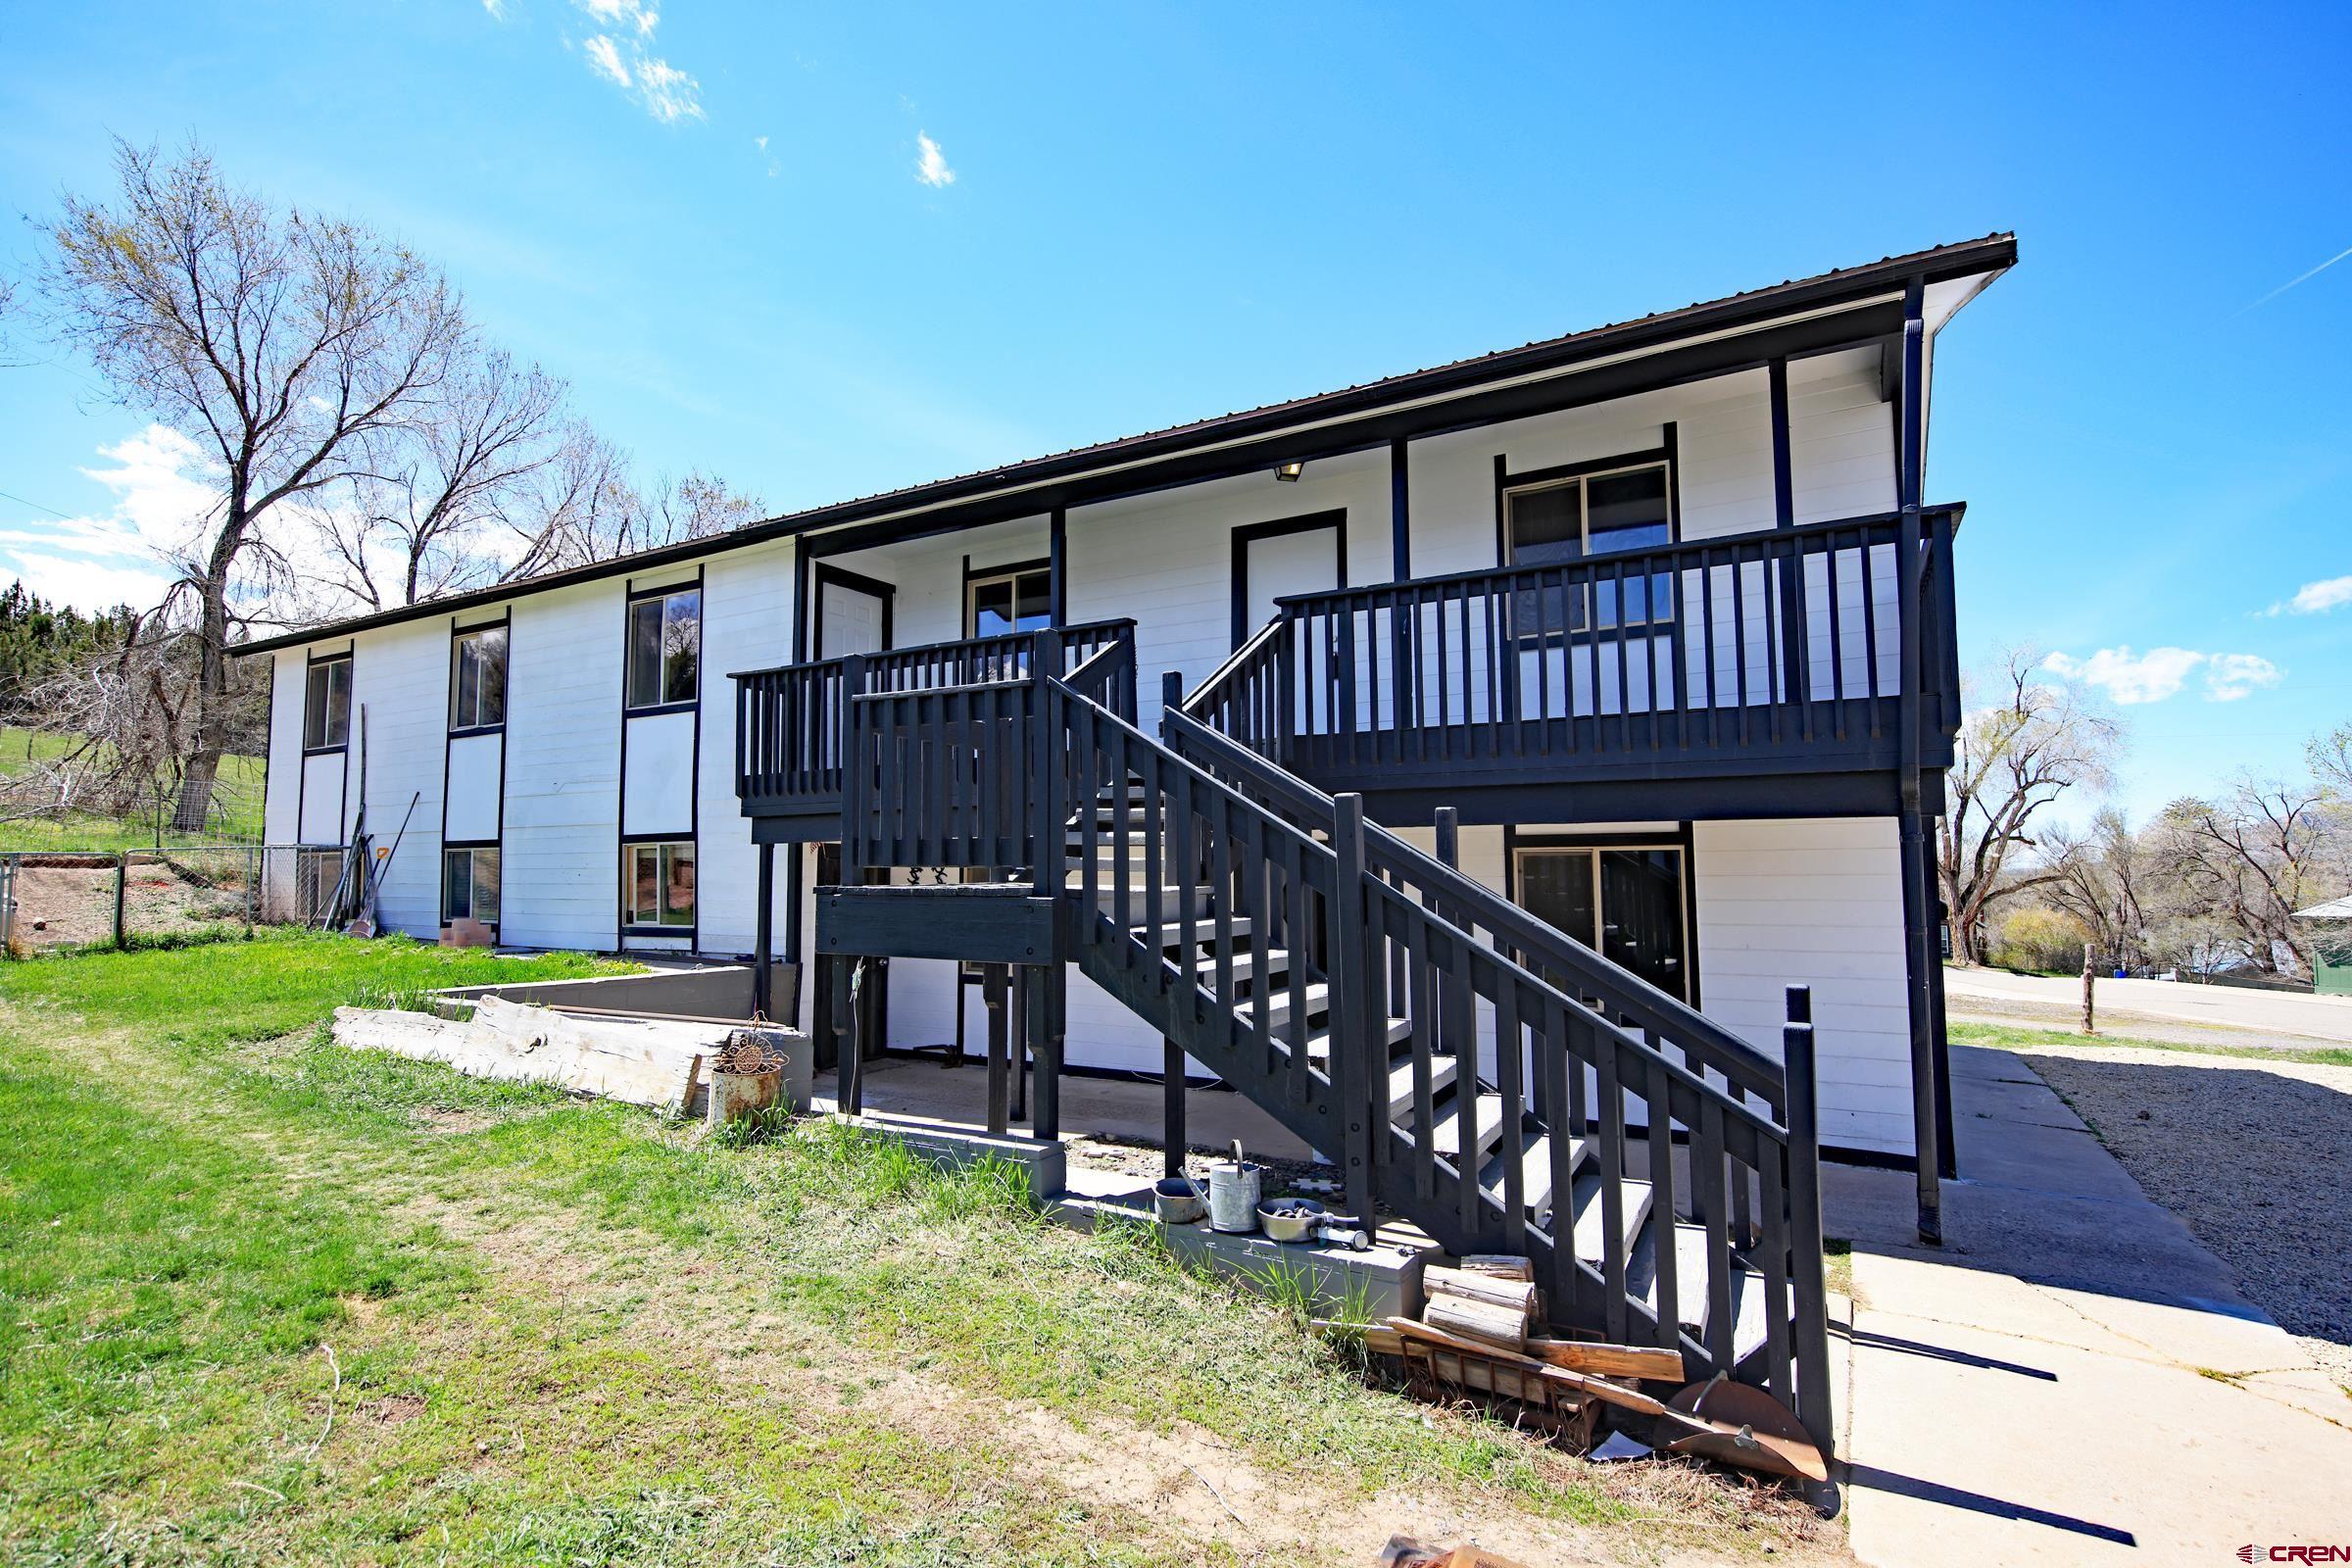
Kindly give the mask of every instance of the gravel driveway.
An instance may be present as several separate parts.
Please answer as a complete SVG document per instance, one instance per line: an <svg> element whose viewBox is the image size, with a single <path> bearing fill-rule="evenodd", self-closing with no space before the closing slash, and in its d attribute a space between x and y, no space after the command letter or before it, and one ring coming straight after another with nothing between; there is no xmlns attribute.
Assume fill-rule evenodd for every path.
<svg viewBox="0 0 2352 1568"><path fill-rule="evenodd" d="M2352 1390L2352 1069L2101 1047L2020 1053L2088 1124L2150 1198L2175 1211L2206 1247L2238 1272L2245 1293L2305 1344L2319 1364Z"/></svg>

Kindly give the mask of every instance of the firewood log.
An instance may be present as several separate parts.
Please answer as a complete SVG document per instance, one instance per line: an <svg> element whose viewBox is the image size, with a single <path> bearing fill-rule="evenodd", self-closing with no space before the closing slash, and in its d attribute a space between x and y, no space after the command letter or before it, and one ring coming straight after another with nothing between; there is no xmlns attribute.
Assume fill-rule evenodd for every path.
<svg viewBox="0 0 2352 1568"><path fill-rule="evenodd" d="M1424 1322L1464 1339L1496 1346L1517 1352L1526 1340L1527 1316L1524 1307L1498 1304L1458 1295L1431 1295L1425 1303Z"/></svg>
<svg viewBox="0 0 2352 1568"><path fill-rule="evenodd" d="M1443 1267L1428 1267L1423 1272L1423 1289L1431 1296L1447 1295L1516 1310L1524 1318L1532 1316L1536 1301L1536 1288L1531 1282L1508 1280Z"/></svg>
<svg viewBox="0 0 2352 1568"><path fill-rule="evenodd" d="M1505 1280L1532 1281L1534 1277L1532 1260L1522 1256L1506 1254L1470 1254L1461 1259L1460 1271Z"/></svg>

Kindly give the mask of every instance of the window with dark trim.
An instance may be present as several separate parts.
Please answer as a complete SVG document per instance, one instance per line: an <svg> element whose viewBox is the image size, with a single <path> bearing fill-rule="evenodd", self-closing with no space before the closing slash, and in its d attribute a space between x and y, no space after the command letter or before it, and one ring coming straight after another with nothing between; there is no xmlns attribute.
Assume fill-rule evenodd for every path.
<svg viewBox="0 0 2352 1568"><path fill-rule="evenodd" d="M1052 621L1051 564L1036 564L974 573L967 578L965 613L966 635L974 638L991 637L1046 628Z"/></svg>
<svg viewBox="0 0 2352 1568"><path fill-rule="evenodd" d="M1690 1000L1689 932L1683 849L1669 846L1597 844L1572 847L1521 848L1515 856L1514 880L1518 903L1531 913L1672 996Z"/></svg>
<svg viewBox="0 0 2352 1568"><path fill-rule="evenodd" d="M625 707L635 710L694 702L699 692L700 588L691 586L635 600L629 606Z"/></svg>
<svg viewBox="0 0 2352 1568"><path fill-rule="evenodd" d="M508 626L501 624L458 632L453 638L450 727L453 733L497 727L504 723L507 686Z"/></svg>
<svg viewBox="0 0 2352 1568"><path fill-rule="evenodd" d="M1548 476L1531 476L1502 490L1503 539L1508 564L1515 566L1564 565L1673 542L1671 461L1661 458ZM1671 616L1671 573L1637 574L1625 581L1621 614L1617 580L1597 571L1587 582L1526 590L1519 595L1518 620L1522 633L1559 634L1643 623Z"/></svg>
<svg viewBox="0 0 2352 1568"><path fill-rule="evenodd" d="M444 852L442 921L469 919L488 925L499 921L501 852L496 846L482 847L449 847Z"/></svg>
<svg viewBox="0 0 2352 1568"><path fill-rule="evenodd" d="M633 930L676 929L689 932L695 924L696 856L693 840L629 843L622 847L623 924Z"/></svg>
<svg viewBox="0 0 2352 1568"><path fill-rule="evenodd" d="M312 662L308 667L303 747L307 751L329 750L348 746L352 688L352 657L347 655Z"/></svg>

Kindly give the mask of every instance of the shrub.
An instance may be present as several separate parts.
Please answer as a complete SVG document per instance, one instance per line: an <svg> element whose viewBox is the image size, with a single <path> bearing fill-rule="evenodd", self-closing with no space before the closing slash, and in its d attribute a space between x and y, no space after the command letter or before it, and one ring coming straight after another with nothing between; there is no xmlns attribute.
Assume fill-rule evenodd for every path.
<svg viewBox="0 0 2352 1568"><path fill-rule="evenodd" d="M2028 906L2012 909L2001 920L1990 955L1993 965L2025 973L2077 972L2082 966L2083 944L2090 938L2086 926L2070 914L2044 907Z"/></svg>

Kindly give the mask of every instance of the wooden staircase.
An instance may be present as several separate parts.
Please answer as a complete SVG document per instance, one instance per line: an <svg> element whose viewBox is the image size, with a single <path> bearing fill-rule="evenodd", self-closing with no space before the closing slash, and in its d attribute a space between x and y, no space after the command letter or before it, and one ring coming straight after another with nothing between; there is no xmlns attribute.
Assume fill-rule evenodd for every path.
<svg viewBox="0 0 2352 1568"><path fill-rule="evenodd" d="M1158 739L1134 724L1132 641L1108 642L1072 666L1052 632L1041 632L1017 678L866 693L842 705L843 883L879 866L1025 866L1014 894L1035 925L1024 966L1044 1106L1063 1040L1060 977L1072 965L1164 1037L1180 1079L1182 1055L1200 1060L1335 1164L1351 1209L1376 1222L1405 1220L1452 1252L1511 1252L1532 1259L1556 1330L1675 1348L1700 1375L1719 1371L1771 1388L1826 1443L1830 1398L1808 1027L1796 1019L1787 1037L1787 1067L1364 817L1358 796L1326 797L1252 747L1196 716L1171 683ZM908 931L906 946L836 949L978 958L936 931ZM850 1026L847 988L836 981L836 1023ZM864 887L868 903L915 891ZM1214 679L1194 705L1218 711ZM1264 657L1261 636L1236 660Z"/></svg>

